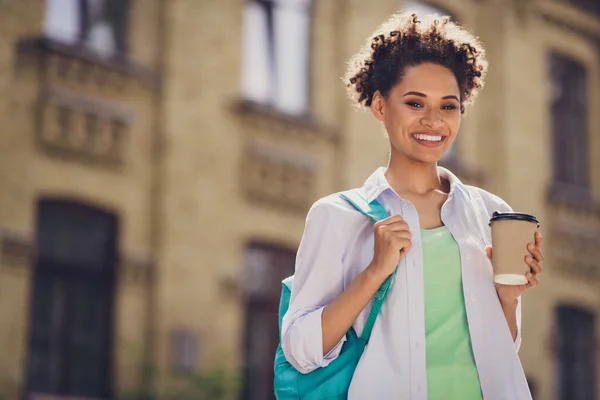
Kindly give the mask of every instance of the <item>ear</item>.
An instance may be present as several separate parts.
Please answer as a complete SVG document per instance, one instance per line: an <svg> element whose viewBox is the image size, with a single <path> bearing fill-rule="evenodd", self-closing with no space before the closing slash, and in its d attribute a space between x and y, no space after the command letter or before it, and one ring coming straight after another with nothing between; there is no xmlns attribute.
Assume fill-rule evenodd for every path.
<svg viewBox="0 0 600 400"><path fill-rule="evenodd" d="M372 113L376 119L382 122L384 121L385 113L385 105L386 101L384 97L378 89L374 94L372 99L370 108Z"/></svg>

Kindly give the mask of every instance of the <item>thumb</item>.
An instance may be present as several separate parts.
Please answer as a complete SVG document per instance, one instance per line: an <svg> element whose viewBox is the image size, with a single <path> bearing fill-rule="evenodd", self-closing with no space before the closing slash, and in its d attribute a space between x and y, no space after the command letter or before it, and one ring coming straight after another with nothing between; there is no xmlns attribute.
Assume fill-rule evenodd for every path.
<svg viewBox="0 0 600 400"><path fill-rule="evenodd" d="M492 259L492 246L486 246L486 248L485 248L487 256L491 263Z"/></svg>

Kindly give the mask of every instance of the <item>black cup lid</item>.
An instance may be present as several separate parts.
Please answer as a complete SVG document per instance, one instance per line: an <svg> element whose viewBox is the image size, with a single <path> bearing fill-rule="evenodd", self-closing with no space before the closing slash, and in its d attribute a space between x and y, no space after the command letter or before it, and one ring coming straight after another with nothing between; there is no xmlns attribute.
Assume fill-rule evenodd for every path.
<svg viewBox="0 0 600 400"><path fill-rule="evenodd" d="M512 212L501 213L497 211L493 213L492 217L489 222L490 226L494 221L505 220L518 220L530 222L535 223L539 228L539 222L537 218L533 215L524 213Z"/></svg>

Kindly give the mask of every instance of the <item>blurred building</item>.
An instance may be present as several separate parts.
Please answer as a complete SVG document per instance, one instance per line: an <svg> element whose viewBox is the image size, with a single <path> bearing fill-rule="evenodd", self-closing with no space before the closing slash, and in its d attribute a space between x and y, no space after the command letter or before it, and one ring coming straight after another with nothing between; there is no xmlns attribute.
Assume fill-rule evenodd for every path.
<svg viewBox="0 0 600 400"><path fill-rule="evenodd" d="M281 279L293 273L295 253L310 204L323 195L360 184L377 166L386 164L388 144L382 129L368 113L355 111L346 99L341 79L347 60L386 16L406 6L445 13L473 30L486 45L491 66L486 88L464 122L459 139L443 162L466 182L481 186L505 198L516 210L535 213L541 218L547 258L540 286L524 297L522 362L537 399L560 400L594 399L598 390L597 314L600 308L600 115L600 54L600 7L595 0L441 0L437 1L185 0L0 0L0 349L0 399L112 399L149 384L165 388L173 375L201 373L221 364L241 376L240 399L272 399L272 360L278 340L277 311ZM156 368L156 376L142 373Z"/></svg>

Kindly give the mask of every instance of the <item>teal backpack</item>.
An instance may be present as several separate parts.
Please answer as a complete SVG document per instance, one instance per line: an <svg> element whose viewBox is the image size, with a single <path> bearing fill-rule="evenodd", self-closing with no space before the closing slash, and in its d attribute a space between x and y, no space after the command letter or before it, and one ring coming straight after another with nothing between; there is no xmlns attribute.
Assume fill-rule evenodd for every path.
<svg viewBox="0 0 600 400"><path fill-rule="evenodd" d="M362 334L359 338L353 328L348 331L339 356L326 367L317 369L307 374L303 374L296 370L286 359L280 343L277 349L275 357L274 370L275 374L274 383L275 396L279 400L347 400L348 391L355 370L371 334L376 319L387 294L395 273L394 271L384 282L376 293ZM375 221L386 219L389 215L383 206L375 200L369 203L360 188L340 193L340 195L362 213ZM282 290L279 309L279 328L281 337L281 326L283 317L288 310L292 289L293 275L282 281Z"/></svg>

